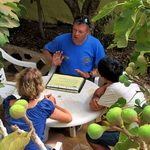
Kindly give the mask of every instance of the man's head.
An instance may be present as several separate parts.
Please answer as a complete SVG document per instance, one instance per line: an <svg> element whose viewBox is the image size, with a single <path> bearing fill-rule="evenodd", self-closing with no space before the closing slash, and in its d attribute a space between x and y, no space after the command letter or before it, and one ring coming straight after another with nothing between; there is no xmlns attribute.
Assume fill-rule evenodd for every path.
<svg viewBox="0 0 150 150"><path fill-rule="evenodd" d="M122 75L123 71L123 67L120 62L112 58L109 57L105 57L99 61L98 66L98 71L101 76L108 80L112 82L118 82L119 80L119 76Z"/></svg>
<svg viewBox="0 0 150 150"><path fill-rule="evenodd" d="M75 19L73 23L72 36L72 38L73 42L77 45L81 45L85 40L87 37L87 36L90 32L90 28L91 24L88 17L87 16L84 16L76 18Z"/></svg>

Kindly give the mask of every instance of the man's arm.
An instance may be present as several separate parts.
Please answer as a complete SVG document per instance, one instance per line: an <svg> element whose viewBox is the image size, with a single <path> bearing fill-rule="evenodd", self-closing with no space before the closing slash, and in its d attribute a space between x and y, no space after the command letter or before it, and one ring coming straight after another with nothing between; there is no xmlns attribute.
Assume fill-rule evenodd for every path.
<svg viewBox="0 0 150 150"><path fill-rule="evenodd" d="M47 50L43 50L42 54L43 54L46 60L46 63L51 64L52 64L52 54Z"/></svg>

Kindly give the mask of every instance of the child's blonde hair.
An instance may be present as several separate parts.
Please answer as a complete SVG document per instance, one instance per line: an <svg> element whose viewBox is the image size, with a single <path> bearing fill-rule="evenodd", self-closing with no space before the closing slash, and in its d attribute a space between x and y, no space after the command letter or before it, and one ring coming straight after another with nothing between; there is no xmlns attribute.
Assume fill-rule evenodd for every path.
<svg viewBox="0 0 150 150"><path fill-rule="evenodd" d="M27 98L29 100L36 99L44 89L43 83L42 76L41 72L38 69L34 68L26 68L16 75L16 85L18 92L18 94L22 97Z"/></svg>

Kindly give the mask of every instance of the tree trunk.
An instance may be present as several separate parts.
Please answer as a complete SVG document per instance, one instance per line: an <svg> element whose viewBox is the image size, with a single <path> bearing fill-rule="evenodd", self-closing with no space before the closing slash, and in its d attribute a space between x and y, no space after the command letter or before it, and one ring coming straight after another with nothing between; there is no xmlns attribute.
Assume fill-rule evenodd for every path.
<svg viewBox="0 0 150 150"><path fill-rule="evenodd" d="M98 8L101 1L102 0L85 0L83 4L82 10L82 14L86 15L90 18L94 15Z"/></svg>
<svg viewBox="0 0 150 150"><path fill-rule="evenodd" d="M71 12L73 17L74 18L80 15L86 15L90 18L94 15L97 10L97 8L98 8L101 1L102 0L85 0L82 7L82 12L80 9L78 2L78 0L64 0L64 1L70 9Z"/></svg>
<svg viewBox="0 0 150 150"><path fill-rule="evenodd" d="M39 27L42 38L46 38L45 37L43 26L43 16L42 12L43 14L42 10L41 1L40 0L36 0L38 12L38 13Z"/></svg>
<svg viewBox="0 0 150 150"><path fill-rule="evenodd" d="M78 0L64 0L64 1L70 9L70 10L72 14L73 18L75 18L81 14L78 2Z"/></svg>

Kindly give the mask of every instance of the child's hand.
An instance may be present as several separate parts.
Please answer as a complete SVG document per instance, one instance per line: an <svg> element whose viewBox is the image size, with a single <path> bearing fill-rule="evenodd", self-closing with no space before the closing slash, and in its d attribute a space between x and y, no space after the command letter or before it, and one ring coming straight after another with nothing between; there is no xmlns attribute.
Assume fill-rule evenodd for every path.
<svg viewBox="0 0 150 150"><path fill-rule="evenodd" d="M108 83L106 84L101 87L100 87L97 89L96 90L94 93L94 95L100 98L105 92L105 91L110 84L111 83Z"/></svg>
<svg viewBox="0 0 150 150"><path fill-rule="evenodd" d="M100 109L101 107L98 103L99 98L97 97L94 98L93 97L89 104L91 109L95 111L101 110Z"/></svg>
<svg viewBox="0 0 150 150"><path fill-rule="evenodd" d="M56 105L56 99L51 95L53 94L48 94L50 95L46 95L43 97L51 101L52 101L53 104Z"/></svg>

